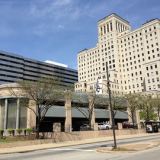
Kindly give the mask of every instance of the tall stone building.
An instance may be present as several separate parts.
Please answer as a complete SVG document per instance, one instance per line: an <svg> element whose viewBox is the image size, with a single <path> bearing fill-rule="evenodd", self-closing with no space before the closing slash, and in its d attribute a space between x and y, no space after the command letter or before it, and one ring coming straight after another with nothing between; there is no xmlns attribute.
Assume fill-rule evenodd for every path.
<svg viewBox="0 0 160 160"><path fill-rule="evenodd" d="M114 13L102 19L98 23L98 42L96 47L89 49L85 49L78 53L77 57L78 65L78 83L76 83L75 88L76 91L84 91L94 89L95 85L97 79L102 79L102 83L106 85L107 80L106 71L106 61L108 65L109 76L111 83L111 88L112 92L117 93L132 93L156 91L160 91L160 81L159 83L160 75L160 50L160 20L156 18L149 21L145 23L139 28L135 30L131 31L131 26L128 21L125 20ZM102 93L107 93L107 87L104 85L102 85Z"/></svg>

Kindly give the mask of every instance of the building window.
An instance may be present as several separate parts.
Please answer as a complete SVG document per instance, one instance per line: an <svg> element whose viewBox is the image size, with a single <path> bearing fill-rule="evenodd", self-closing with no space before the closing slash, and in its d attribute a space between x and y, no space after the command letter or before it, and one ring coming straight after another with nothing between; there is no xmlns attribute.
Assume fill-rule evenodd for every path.
<svg viewBox="0 0 160 160"><path fill-rule="evenodd" d="M149 86L149 90L151 90L151 86Z"/></svg>
<svg viewBox="0 0 160 160"><path fill-rule="evenodd" d="M150 79L148 79L148 83L150 83Z"/></svg>
<svg viewBox="0 0 160 160"><path fill-rule="evenodd" d="M154 78L153 77L152 82L154 82Z"/></svg>
<svg viewBox="0 0 160 160"><path fill-rule="evenodd" d="M156 87L157 86L153 85L153 89L156 89Z"/></svg>
<svg viewBox="0 0 160 160"><path fill-rule="evenodd" d="M151 72L151 75L154 76L154 74L155 73Z"/></svg>
<svg viewBox="0 0 160 160"><path fill-rule="evenodd" d="M159 78L157 76L157 82L159 82Z"/></svg>

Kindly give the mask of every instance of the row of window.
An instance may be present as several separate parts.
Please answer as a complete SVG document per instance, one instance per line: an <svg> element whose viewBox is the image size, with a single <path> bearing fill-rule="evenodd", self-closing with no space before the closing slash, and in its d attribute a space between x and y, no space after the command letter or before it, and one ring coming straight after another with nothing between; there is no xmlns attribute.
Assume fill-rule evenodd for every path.
<svg viewBox="0 0 160 160"><path fill-rule="evenodd" d="M156 78L157 82L159 82L159 77ZM155 80L156 79L152 78L152 82L155 82ZM148 79L148 83L150 83L150 79Z"/></svg>
<svg viewBox="0 0 160 160"><path fill-rule="evenodd" d="M122 44L124 40L125 43L126 40L130 40L131 37L133 40L134 36L134 35L130 35L132 36L128 36L128 38L125 38L122 40L121 41ZM142 33L140 31L139 34L137 33L136 32L135 37L142 36ZM156 26L154 26L153 28L155 31L156 27ZM147 29L145 29L145 33L147 33ZM151 31L151 28L149 28L149 31Z"/></svg>

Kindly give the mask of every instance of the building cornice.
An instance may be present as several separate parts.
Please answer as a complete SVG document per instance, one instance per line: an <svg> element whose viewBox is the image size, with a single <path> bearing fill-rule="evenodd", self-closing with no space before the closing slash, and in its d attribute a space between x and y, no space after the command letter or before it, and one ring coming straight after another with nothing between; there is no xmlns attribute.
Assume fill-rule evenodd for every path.
<svg viewBox="0 0 160 160"><path fill-rule="evenodd" d="M124 19L116 14L117 13L113 13L109 15L98 21L98 25L99 24L105 21L111 19L109 18L115 17L121 21L127 24L128 25L130 25L129 22Z"/></svg>

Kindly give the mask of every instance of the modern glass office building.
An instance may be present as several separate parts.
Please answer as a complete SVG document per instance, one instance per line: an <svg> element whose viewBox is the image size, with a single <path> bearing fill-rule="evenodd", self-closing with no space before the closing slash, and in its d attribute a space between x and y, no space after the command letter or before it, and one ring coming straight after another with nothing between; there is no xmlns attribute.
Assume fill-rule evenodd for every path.
<svg viewBox="0 0 160 160"><path fill-rule="evenodd" d="M61 79L62 85L66 86L69 85L73 84L78 81L78 71L73 69L68 68L43 62L31 59L18 55L2 51L0 51L0 85L3 84L13 83L19 80L37 81L40 77L43 77L56 76L56 77Z"/></svg>

